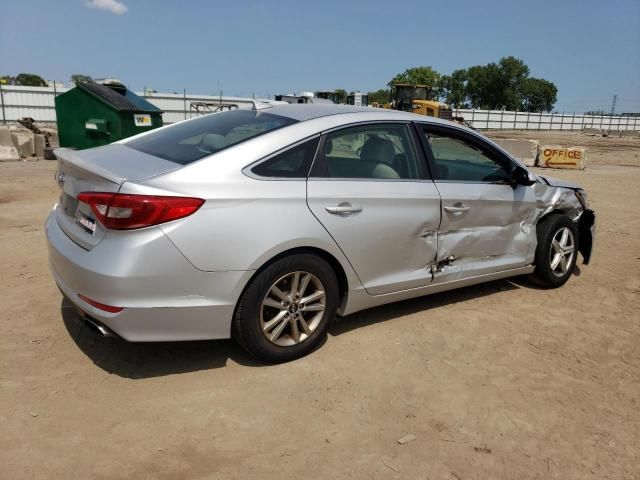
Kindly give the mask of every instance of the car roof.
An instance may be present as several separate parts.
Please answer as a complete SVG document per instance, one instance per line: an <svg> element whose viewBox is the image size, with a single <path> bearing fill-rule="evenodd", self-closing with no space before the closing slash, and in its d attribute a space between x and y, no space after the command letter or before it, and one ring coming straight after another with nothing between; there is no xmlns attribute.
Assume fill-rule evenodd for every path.
<svg viewBox="0 0 640 480"><path fill-rule="evenodd" d="M383 119L387 119L391 118L399 120L424 120L425 116L404 112L387 109L368 107L359 107L346 105L330 104L323 103L319 104L276 104L263 110L266 113L278 115L290 118L299 121L305 121L317 118L345 114L368 113L367 117L377 114Z"/></svg>

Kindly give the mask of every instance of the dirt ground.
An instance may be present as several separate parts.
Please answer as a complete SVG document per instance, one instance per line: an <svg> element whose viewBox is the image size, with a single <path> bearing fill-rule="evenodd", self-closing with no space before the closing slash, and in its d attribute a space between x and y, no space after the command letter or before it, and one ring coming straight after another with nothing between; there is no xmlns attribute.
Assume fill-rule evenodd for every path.
<svg viewBox="0 0 640 480"><path fill-rule="evenodd" d="M102 339L76 321L73 311L62 299L49 274L42 224L57 195L53 177L55 162L0 163L0 479L283 479L287 478L450 479L640 479L640 140L529 133L525 136L567 145L586 145L589 149L588 170L546 172L581 183L587 190L598 221L594 260L559 290L538 290L520 281L502 281L377 308L342 319L333 329L325 345L307 358L279 366L263 366L251 360L232 340L168 344L130 344L114 339ZM409 433L414 440L402 445L396 441ZM499 132L500 136L517 137L523 134Z"/></svg>

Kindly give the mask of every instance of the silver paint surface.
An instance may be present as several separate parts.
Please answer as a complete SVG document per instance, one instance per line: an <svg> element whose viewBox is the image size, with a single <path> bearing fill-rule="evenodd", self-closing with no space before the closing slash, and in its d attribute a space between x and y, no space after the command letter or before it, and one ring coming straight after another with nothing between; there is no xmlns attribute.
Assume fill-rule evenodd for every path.
<svg viewBox="0 0 640 480"><path fill-rule="evenodd" d="M259 136L183 167L127 147L127 141L84 151L56 150L63 179L60 192L74 198L80 191L102 191L135 194L190 196L205 199L203 207L190 217L153 227L130 231L108 231L98 224L94 236L87 233L56 204L46 223L51 271L61 290L75 305L125 339L139 341L182 340L229 337L234 309L242 292L257 271L275 257L297 248L314 249L334 258L344 272L348 288L339 314L347 314L374 306L533 271L537 222L552 212L562 212L577 222L584 210L575 193L578 185L532 174L535 185L513 187L505 184L383 180L266 179L244 174L246 167L288 146L339 127L370 122L410 122L444 125L494 143L458 124L396 111L323 105L278 105L266 111L299 119L299 123ZM125 307L119 314L108 314L81 301L78 293L108 305ZM334 214L326 209L347 205L360 208L352 214ZM449 211L460 204L469 209L461 212Z"/></svg>

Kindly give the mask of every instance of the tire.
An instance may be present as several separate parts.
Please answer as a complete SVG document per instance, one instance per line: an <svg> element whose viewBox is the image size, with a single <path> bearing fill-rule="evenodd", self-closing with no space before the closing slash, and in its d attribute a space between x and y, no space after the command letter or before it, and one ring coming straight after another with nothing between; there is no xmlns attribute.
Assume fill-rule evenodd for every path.
<svg viewBox="0 0 640 480"><path fill-rule="evenodd" d="M327 262L313 254L295 254L276 261L260 272L250 283L240 298L232 324L232 336L251 354L263 361L270 363L278 363L290 361L304 356L319 346L325 339L329 325L334 320L338 302L338 288L335 274ZM299 299L291 289L297 283ZM306 298L308 303L299 302Z"/></svg>
<svg viewBox="0 0 640 480"><path fill-rule="evenodd" d="M578 229L572 220L563 214L552 214L544 219L537 225L537 238L538 242L534 261L535 269L530 278L538 285L547 288L557 288L565 284L573 272L576 263L578 252Z"/></svg>

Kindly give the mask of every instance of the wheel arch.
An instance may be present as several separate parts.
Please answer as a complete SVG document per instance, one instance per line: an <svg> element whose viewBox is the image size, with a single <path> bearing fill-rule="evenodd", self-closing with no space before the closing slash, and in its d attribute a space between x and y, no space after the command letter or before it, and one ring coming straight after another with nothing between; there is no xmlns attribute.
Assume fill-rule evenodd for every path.
<svg viewBox="0 0 640 480"><path fill-rule="evenodd" d="M339 293L338 312L343 311L348 299L349 284L346 272L344 268L337 258L329 252L318 247L306 246L300 247L290 248L279 253L273 256L266 261L258 268L254 272L244 287L239 298L243 296L245 291L258 275L273 263L287 256L298 254L309 254L317 256L321 258L327 262L333 271L336 277L338 283Z"/></svg>
<svg viewBox="0 0 640 480"><path fill-rule="evenodd" d="M541 224L541 223L552 215L557 214L564 215L568 217L569 217L566 213L566 211L562 209L556 208L546 213L541 217L537 220L536 225L537 226Z"/></svg>

